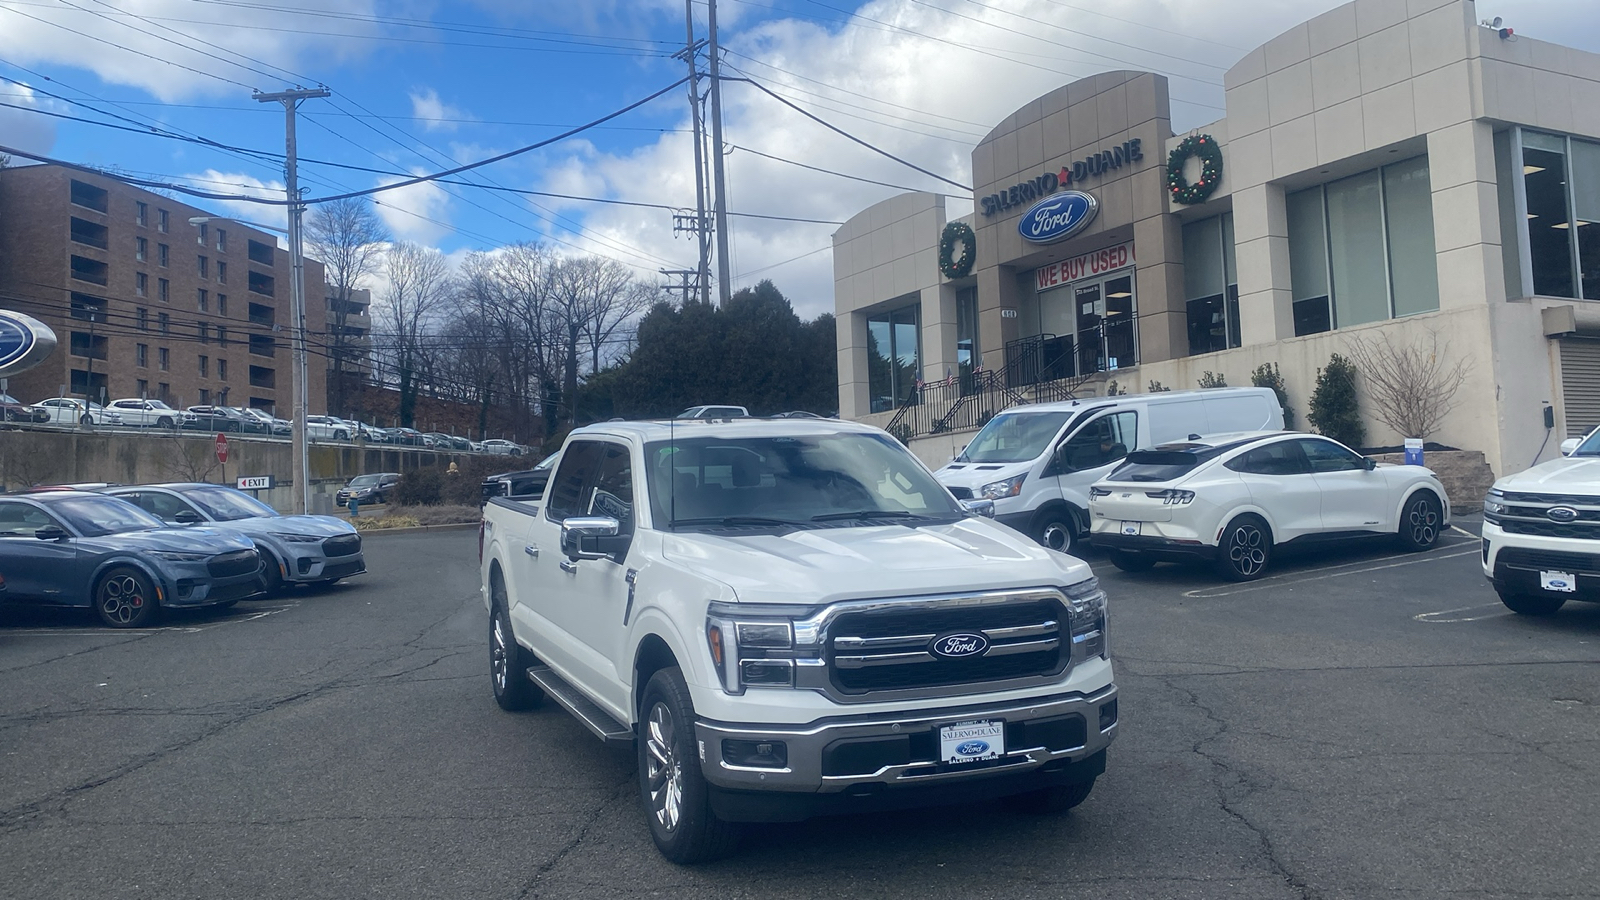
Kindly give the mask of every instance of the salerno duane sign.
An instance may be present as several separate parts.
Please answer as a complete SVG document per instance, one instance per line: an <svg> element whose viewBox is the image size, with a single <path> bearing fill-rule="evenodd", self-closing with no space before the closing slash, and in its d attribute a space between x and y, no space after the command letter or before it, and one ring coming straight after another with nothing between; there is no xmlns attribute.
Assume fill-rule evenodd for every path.
<svg viewBox="0 0 1600 900"><path fill-rule="evenodd" d="M1141 139L1135 138L1113 148L1101 151L1063 167L1058 173L1045 173L1031 180L1014 185L1002 191L981 198L980 206L983 216L987 217L1016 208L1026 206L1034 201L1080 182L1099 176L1142 159Z"/></svg>

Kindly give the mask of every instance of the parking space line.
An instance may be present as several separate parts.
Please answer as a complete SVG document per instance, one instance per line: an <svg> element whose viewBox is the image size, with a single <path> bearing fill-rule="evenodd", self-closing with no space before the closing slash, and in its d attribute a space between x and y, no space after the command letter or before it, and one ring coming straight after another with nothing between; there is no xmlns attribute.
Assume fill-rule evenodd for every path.
<svg viewBox="0 0 1600 900"><path fill-rule="evenodd" d="M1380 565L1372 565L1340 571L1331 570L1362 564L1357 563L1306 570L1310 572L1324 572L1329 573L1305 577L1300 573L1289 573L1260 580L1249 585L1236 588L1202 588L1183 593L1186 598L1209 599L1334 578L1419 564L1437 560L1456 558L1479 553L1478 547L1450 553L1431 552L1424 554L1411 554L1383 557L1379 560L1401 560Z"/></svg>
<svg viewBox="0 0 1600 900"><path fill-rule="evenodd" d="M103 627L84 627L0 629L0 637L17 636L82 636L86 635L109 636L147 636L161 634L194 634L230 625L258 620L299 606L303 601L295 600L278 607L257 610L245 615L231 616L226 619L200 625L160 628L134 629L110 629Z"/></svg>
<svg viewBox="0 0 1600 900"><path fill-rule="evenodd" d="M1499 602L1468 607L1419 614L1412 617L1416 621L1425 623L1440 624L1470 622L1509 615L1513 614ZM1454 613L1462 613L1491 608L1497 611L1480 615L1449 618L1436 618Z"/></svg>

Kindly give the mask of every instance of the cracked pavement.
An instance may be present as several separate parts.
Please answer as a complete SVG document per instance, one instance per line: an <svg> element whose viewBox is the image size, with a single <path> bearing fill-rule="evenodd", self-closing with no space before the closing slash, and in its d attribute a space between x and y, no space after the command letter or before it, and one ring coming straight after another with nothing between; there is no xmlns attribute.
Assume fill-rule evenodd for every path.
<svg viewBox="0 0 1600 900"><path fill-rule="evenodd" d="M1397 557L1381 543L1285 561L1271 579L1241 589L1174 566L1129 576L1090 556L1112 597L1110 638L1121 689L1121 731L1104 776L1085 805L1065 816L1022 817L995 803L750 828L739 856L689 870L662 861L649 841L628 751L604 747L558 708L506 715L488 690L485 613L476 591L475 536L467 531L372 537L367 547L371 573L331 590L239 606L224 615L174 615L163 628L118 635L63 613L0 608L0 893L21 898L565 898L569 897L1264 898L1600 897L1600 776L1600 605L1571 604L1551 621L1502 615L1464 536L1426 557Z"/></svg>

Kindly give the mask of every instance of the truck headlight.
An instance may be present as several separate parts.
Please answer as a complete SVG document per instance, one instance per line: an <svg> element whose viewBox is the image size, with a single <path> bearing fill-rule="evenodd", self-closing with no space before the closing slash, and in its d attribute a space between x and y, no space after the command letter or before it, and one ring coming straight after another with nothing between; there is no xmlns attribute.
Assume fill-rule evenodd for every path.
<svg viewBox="0 0 1600 900"><path fill-rule="evenodd" d="M708 615L706 633L709 652L725 692L739 695L748 687L766 687L787 688L794 686L797 654L793 621L813 611L804 607L758 607L714 602ZM808 658L816 654L807 651L804 655Z"/></svg>
<svg viewBox="0 0 1600 900"><path fill-rule="evenodd" d="M1507 509L1504 496L1501 491L1492 489L1488 493L1483 502L1484 515L1488 516L1506 513Z"/></svg>
<svg viewBox="0 0 1600 900"><path fill-rule="evenodd" d="M1018 496L1027 474L1025 474L983 485L977 492L978 499L996 500Z"/></svg>
<svg viewBox="0 0 1600 900"><path fill-rule="evenodd" d="M1107 657L1108 652L1106 637L1106 595L1100 586L1097 578L1091 578L1066 587L1065 592L1069 601L1069 621L1073 660L1090 659L1096 656Z"/></svg>

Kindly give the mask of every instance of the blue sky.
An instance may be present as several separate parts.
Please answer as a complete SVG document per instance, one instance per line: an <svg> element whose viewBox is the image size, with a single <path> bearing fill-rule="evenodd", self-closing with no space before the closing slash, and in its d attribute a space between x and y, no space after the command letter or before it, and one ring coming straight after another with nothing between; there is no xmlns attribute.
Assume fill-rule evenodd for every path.
<svg viewBox="0 0 1600 900"><path fill-rule="evenodd" d="M0 0L0 76L89 103L110 112L242 147L282 150L282 108L251 101L249 89L277 90L296 82L327 84L335 96L306 103L300 131L303 157L418 174L530 144L643 98L684 76L685 65L669 56L685 41L684 4L678 0L456 0ZM1337 3L1325 0L720 0L719 14L732 75L747 74L849 132L954 180L968 184L970 146L1018 105L1073 78L1112 68L1147 68L1170 76L1174 125L1180 131L1221 117L1221 73L1248 49ZM670 211L506 195L459 187L419 186L384 195L380 211L396 235L456 254L526 239L622 259L650 280L658 269L691 267L694 244L672 232ZM726 107L730 207L736 211L838 222L896 190L804 169L770 156L905 187L939 189L939 183L831 134L745 84L728 85ZM686 92L681 88L601 129L481 171L472 177L518 188L689 207L694 200ZM0 107L0 144L227 192L281 187L281 173L271 164L207 148ZM736 288L770 276L806 316L832 308L829 225L738 218L731 229ZM1600 21L1592 0L1479 0L1482 15L1502 15L1523 34L1600 52ZM307 163L301 177L311 196L373 186L384 177ZM0 82L0 102L107 120L10 82ZM226 214L281 222L275 208L200 201ZM706 6L698 1L696 31L703 36Z"/></svg>

